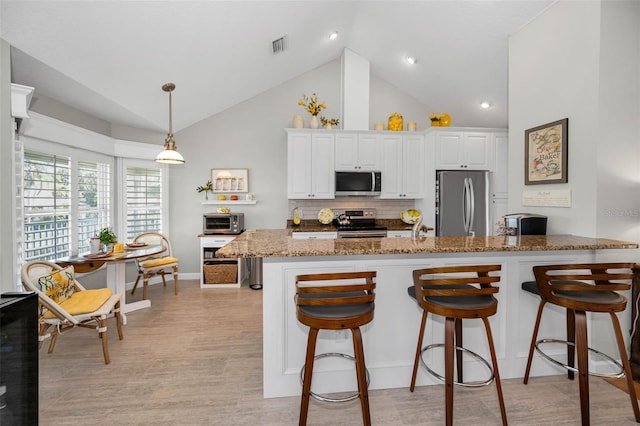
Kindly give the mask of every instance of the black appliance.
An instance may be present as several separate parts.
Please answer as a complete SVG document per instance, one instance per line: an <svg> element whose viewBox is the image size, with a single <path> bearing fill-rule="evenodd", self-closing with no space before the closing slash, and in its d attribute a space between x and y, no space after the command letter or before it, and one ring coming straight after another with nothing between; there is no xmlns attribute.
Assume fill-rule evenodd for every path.
<svg viewBox="0 0 640 426"><path fill-rule="evenodd" d="M371 207L366 209L350 210L333 210L336 217L333 222L337 229L338 238L378 238L387 236L387 227L376 224L376 211Z"/></svg>
<svg viewBox="0 0 640 426"><path fill-rule="evenodd" d="M38 296L32 292L25 293L2 293L0 300L0 425L38 425L38 379L39 375L38 348Z"/></svg>
<svg viewBox="0 0 640 426"><path fill-rule="evenodd" d="M516 213L514 214L508 214L503 217L505 232L506 235L546 235L547 223L547 216L528 213Z"/></svg>
<svg viewBox="0 0 640 426"><path fill-rule="evenodd" d="M381 192L381 171L335 171L335 196L379 196Z"/></svg>

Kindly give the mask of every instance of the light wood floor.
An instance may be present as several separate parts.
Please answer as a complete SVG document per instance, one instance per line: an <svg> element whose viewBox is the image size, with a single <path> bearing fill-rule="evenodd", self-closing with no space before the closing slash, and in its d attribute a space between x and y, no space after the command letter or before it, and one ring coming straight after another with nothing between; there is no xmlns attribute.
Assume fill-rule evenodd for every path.
<svg viewBox="0 0 640 426"><path fill-rule="evenodd" d="M200 289L196 281L182 281L179 295L174 297L171 279L168 286L150 285L151 309L129 313L123 342L118 340L113 320L109 324L111 365L104 365L100 346L96 333L81 328L60 337L54 352L47 355L45 345L40 352L40 425L297 425L299 397L262 399L262 303L261 292L244 287L237 289ZM503 381L508 419L511 425L579 425L578 383L559 376L532 379L526 387L519 379ZM408 389L370 390L371 418L375 425L444 425L444 392L442 386L424 386L411 393ZM620 425L635 424L627 394L599 378L590 379L592 425ZM456 388L454 405L456 425L500 425L495 386L478 389ZM309 425L361 425L359 402L331 404L311 400L309 416Z"/></svg>

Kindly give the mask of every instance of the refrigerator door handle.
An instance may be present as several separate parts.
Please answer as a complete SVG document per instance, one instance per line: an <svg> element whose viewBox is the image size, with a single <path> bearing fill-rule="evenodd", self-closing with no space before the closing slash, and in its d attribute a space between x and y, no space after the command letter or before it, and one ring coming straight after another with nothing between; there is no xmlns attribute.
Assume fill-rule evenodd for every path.
<svg viewBox="0 0 640 426"><path fill-rule="evenodd" d="M466 231L473 236L475 233L473 230L473 225L475 217L475 193L472 179L469 179L468 183L469 187L470 208L469 211L468 230Z"/></svg>
<svg viewBox="0 0 640 426"><path fill-rule="evenodd" d="M463 183L462 204L463 224L465 233L469 233L469 179L465 178Z"/></svg>

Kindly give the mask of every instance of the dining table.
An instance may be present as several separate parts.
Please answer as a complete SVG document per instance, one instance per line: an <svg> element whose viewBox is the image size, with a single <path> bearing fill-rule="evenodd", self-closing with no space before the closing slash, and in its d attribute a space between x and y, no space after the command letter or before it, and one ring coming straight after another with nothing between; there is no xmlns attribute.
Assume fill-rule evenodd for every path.
<svg viewBox="0 0 640 426"><path fill-rule="evenodd" d="M129 261L158 255L166 251L166 247L160 243L156 245L147 245L130 247L126 245L123 251L118 253L114 252L106 254L94 254L86 253L79 255L56 259L55 263L64 267L70 265L74 265L74 270L78 273L87 273L98 269L106 264L107 280L107 285L115 293L120 294L121 298L120 307L120 311L123 325L127 323L126 313L146 308L151 306L151 300L143 300L127 303L125 295L126 291L126 262Z"/></svg>

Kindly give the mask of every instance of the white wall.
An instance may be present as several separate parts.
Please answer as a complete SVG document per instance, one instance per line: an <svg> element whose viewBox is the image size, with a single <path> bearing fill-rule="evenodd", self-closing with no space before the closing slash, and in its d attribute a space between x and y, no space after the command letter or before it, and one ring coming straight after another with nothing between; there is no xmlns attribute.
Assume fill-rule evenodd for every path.
<svg viewBox="0 0 640 426"><path fill-rule="evenodd" d="M569 233L590 236L596 236L595 210L596 164L595 136L598 123L597 113L599 42L599 2L561 2L557 3L511 38L509 44L509 208L511 212L523 211L544 214L549 217L548 229L549 233ZM524 186L524 133L526 129L565 118L569 119L569 150L568 184ZM555 208L523 207L521 201L522 190L570 189L572 194L572 208Z"/></svg>
<svg viewBox="0 0 640 426"><path fill-rule="evenodd" d="M15 229L13 217L14 208L13 183L12 178L14 147L12 140L11 95L10 47L5 41L0 39L0 171L0 199L5 200L0 205L0 293L12 291L16 291L16 278L14 274L15 260Z"/></svg>
<svg viewBox="0 0 640 426"><path fill-rule="evenodd" d="M638 67L639 62L638 3L631 1L608 2L592 1L559 1L509 40L509 211L526 211L548 215L550 233L565 233L638 241L638 221L640 212L639 181L639 115ZM568 184L524 186L524 130L565 117L569 118L569 150ZM524 207L521 201L522 191L534 189L571 189L572 203L570 208Z"/></svg>

